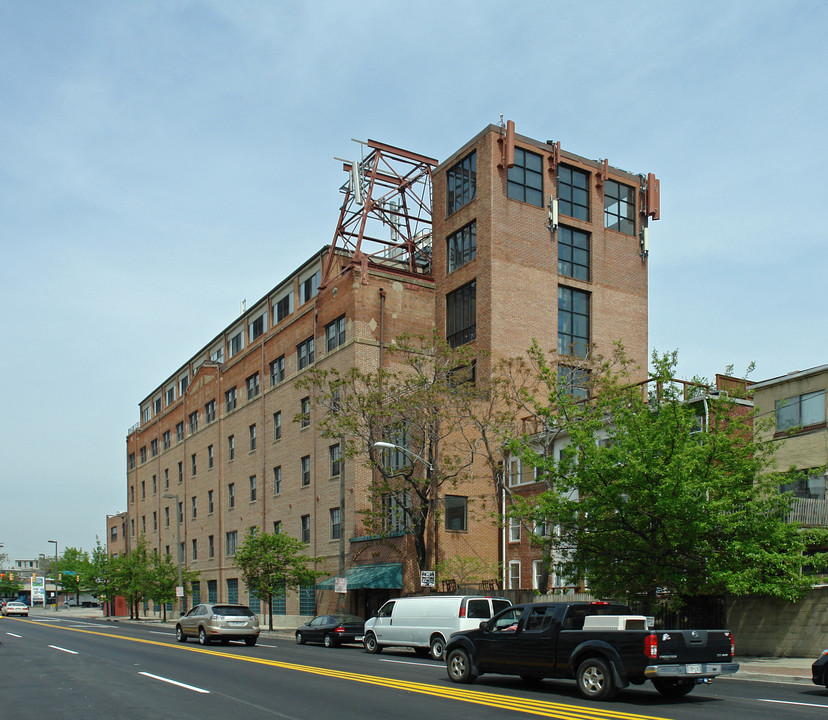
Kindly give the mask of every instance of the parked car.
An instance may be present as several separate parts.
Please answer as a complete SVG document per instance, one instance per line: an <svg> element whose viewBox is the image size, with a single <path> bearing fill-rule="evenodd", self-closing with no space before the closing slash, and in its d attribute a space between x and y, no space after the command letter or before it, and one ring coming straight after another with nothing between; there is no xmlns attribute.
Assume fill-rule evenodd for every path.
<svg viewBox="0 0 828 720"><path fill-rule="evenodd" d="M28 606L22 602L16 601L6 602L1 611L4 616L15 615L28 616L29 612Z"/></svg>
<svg viewBox="0 0 828 720"><path fill-rule="evenodd" d="M231 640L243 640L247 646L255 646L260 633L259 617L246 605L219 603L203 603L193 607L190 611L180 617L176 624L176 637L179 642L186 642L189 637L197 637L200 645L206 645L216 639L225 645Z"/></svg>
<svg viewBox="0 0 828 720"><path fill-rule="evenodd" d="M326 647L335 647L343 643L350 643L361 641L364 633L364 620L356 615L342 614L317 616L296 630L295 637L297 644L304 644L308 642L320 642Z"/></svg>
<svg viewBox="0 0 828 720"><path fill-rule="evenodd" d="M828 687L828 649L824 649L812 666L812 682L817 685Z"/></svg>
<svg viewBox="0 0 828 720"><path fill-rule="evenodd" d="M631 614L627 606L605 602L584 603L537 603L514 606L485 622L477 629L456 633L446 646L448 678L457 683L470 683L483 673L517 675L528 682L537 682L544 678L574 678L581 696L594 700L610 700L625 686L652 680L654 688L667 697L678 698L690 692L699 684L723 674L735 673L740 666L733 662L734 646L732 634L726 630L654 630L649 628L647 617Z"/></svg>
<svg viewBox="0 0 828 720"><path fill-rule="evenodd" d="M511 605L509 599L484 596L448 596L433 595L429 596L398 598L387 602L380 608L376 616L365 622L364 648L370 653L380 653L385 646L413 647L417 655L426 656L430 654L435 660L443 659L446 643L452 633L477 627L483 621Z"/></svg>

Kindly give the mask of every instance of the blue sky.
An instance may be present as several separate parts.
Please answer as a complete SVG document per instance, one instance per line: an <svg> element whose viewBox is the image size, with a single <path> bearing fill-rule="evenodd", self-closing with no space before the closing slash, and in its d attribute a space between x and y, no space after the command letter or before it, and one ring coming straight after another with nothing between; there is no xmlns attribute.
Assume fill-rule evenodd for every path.
<svg viewBox="0 0 828 720"><path fill-rule="evenodd" d="M335 157L357 156L351 138L379 140L442 160L500 115L515 121L519 134L560 141L564 149L638 173L654 172L662 182L662 219L650 225L650 346L660 351L678 349L682 374L711 376L732 363L737 374L756 361L755 381L828 362L828 337L824 331L826 247L821 209L826 195L826 88L828 4L815 0L674 3L427 1L419 3L177 0L131 3L0 0L0 244L0 329L6 345L0 357L5 411L0 419L0 541L11 558L31 558L58 545L90 548L105 531L104 515L125 509L125 433L138 419L138 402L238 315L240 300L255 301L334 236L344 175Z"/></svg>

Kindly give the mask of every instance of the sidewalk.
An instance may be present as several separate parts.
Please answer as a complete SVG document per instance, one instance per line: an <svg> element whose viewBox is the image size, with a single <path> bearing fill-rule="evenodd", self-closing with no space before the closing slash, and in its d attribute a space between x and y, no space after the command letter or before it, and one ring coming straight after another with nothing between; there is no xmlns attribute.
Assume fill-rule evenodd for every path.
<svg viewBox="0 0 828 720"><path fill-rule="evenodd" d="M817 658L795 657L738 657L734 660L740 664L740 669L736 674L723 676L717 680L728 679L779 682L813 685L811 678L811 665ZM43 616L54 615L61 619L96 620L105 622L146 623L164 624L161 619L153 617L137 620L130 620L126 617L104 618L102 608L73 608L62 608L56 613L50 607L45 610L38 608L32 610L31 616ZM267 625L262 625L262 636L284 639L293 639L294 628L274 627L273 631L266 630ZM176 621L169 614L166 625L172 627Z"/></svg>

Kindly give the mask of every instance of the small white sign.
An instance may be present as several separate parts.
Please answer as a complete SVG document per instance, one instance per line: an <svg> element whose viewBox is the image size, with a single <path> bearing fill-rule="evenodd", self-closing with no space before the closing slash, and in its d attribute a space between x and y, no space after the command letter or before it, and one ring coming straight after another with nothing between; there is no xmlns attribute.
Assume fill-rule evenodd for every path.
<svg viewBox="0 0 828 720"><path fill-rule="evenodd" d="M347 577L335 577L335 587L334 589L336 593L347 593Z"/></svg>
<svg viewBox="0 0 828 720"><path fill-rule="evenodd" d="M435 571L421 571L421 587L435 587L436 575Z"/></svg>
<svg viewBox="0 0 828 720"><path fill-rule="evenodd" d="M185 597L184 596L184 590L183 586L177 586L176 589L176 597L181 598Z"/></svg>

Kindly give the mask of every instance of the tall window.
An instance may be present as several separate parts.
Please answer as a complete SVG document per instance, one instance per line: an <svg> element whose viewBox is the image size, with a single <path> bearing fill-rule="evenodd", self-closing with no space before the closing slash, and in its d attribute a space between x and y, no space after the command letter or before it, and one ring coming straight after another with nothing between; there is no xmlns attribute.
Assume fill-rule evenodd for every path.
<svg viewBox="0 0 828 720"><path fill-rule="evenodd" d="M151 457L156 457L158 454L158 440L156 439L152 439L150 445L150 449Z"/></svg>
<svg viewBox="0 0 828 720"><path fill-rule="evenodd" d="M310 515L301 515L301 541L304 543L310 543L311 538L310 533Z"/></svg>
<svg viewBox="0 0 828 720"><path fill-rule="evenodd" d="M590 234L560 225L557 232L558 238L558 273L570 277L587 282L590 278Z"/></svg>
<svg viewBox="0 0 828 720"><path fill-rule="evenodd" d="M300 461L301 479L301 485L306 486L310 485L311 476L310 463L310 456L303 456Z"/></svg>
<svg viewBox="0 0 828 720"><path fill-rule="evenodd" d="M214 492L212 489L208 491L208 514L212 514L214 511Z"/></svg>
<svg viewBox="0 0 828 720"><path fill-rule="evenodd" d="M270 363L270 377L272 386L277 384L283 381L285 377L285 356L283 355Z"/></svg>
<svg viewBox="0 0 828 720"><path fill-rule="evenodd" d="M291 291L276 302L276 323L280 322L288 316L293 310L293 292Z"/></svg>
<svg viewBox="0 0 828 720"><path fill-rule="evenodd" d="M227 557L234 556L236 551L238 539L238 531L231 531L226 533L226 544L225 553Z"/></svg>
<svg viewBox="0 0 828 720"><path fill-rule="evenodd" d="M507 196L511 199L522 201L539 207L543 207L543 192L542 157L538 154L515 147L515 164L507 170Z"/></svg>
<svg viewBox="0 0 828 720"><path fill-rule="evenodd" d="M197 474L197 456L194 452L191 456L191 475L194 476Z"/></svg>
<svg viewBox="0 0 828 720"><path fill-rule="evenodd" d="M191 496L191 515L192 519L197 519L197 496Z"/></svg>
<svg viewBox="0 0 828 720"><path fill-rule="evenodd" d="M508 568L508 589L520 589L521 566L519 561L510 561Z"/></svg>
<svg viewBox="0 0 828 720"><path fill-rule="evenodd" d="M178 472L178 482L179 484L183 482L183 462L179 461L177 466Z"/></svg>
<svg viewBox="0 0 828 720"><path fill-rule="evenodd" d="M820 390L776 401L776 431L782 431L797 427L804 427L825 422L826 417L825 410L825 390Z"/></svg>
<svg viewBox="0 0 828 720"><path fill-rule="evenodd" d="M341 448L339 443L329 446L330 477L335 477L339 476L341 471L341 459L340 452Z"/></svg>
<svg viewBox="0 0 828 720"><path fill-rule="evenodd" d="M208 558L214 558L214 536L209 534L208 539ZM208 588L210 582L208 580Z"/></svg>
<svg viewBox="0 0 828 720"><path fill-rule="evenodd" d="M301 418L300 427L305 428L310 425L310 397L306 397L301 399L300 404L300 414Z"/></svg>
<svg viewBox="0 0 828 720"><path fill-rule="evenodd" d="M445 498L445 524L446 530L459 531L464 531L468 529L467 524L467 507L468 501L467 497L447 495Z"/></svg>
<svg viewBox="0 0 828 720"><path fill-rule="evenodd" d="M451 272L476 258L476 221L473 221L447 237L447 272Z"/></svg>
<svg viewBox="0 0 828 720"><path fill-rule="evenodd" d="M329 510L330 522L330 536L331 540L335 540L341 538L341 523L340 508L336 507Z"/></svg>
<svg viewBox="0 0 828 720"><path fill-rule="evenodd" d="M449 169L446 174L447 188L447 214L450 215L471 201L476 196L476 151L467 156Z"/></svg>
<svg viewBox="0 0 828 720"><path fill-rule="evenodd" d="M247 399L249 400L251 399L259 394L259 373L257 372L252 375L246 379Z"/></svg>
<svg viewBox="0 0 828 720"><path fill-rule="evenodd" d="M147 455L146 446L142 446L139 451L140 459L140 461L143 465L147 460Z"/></svg>
<svg viewBox="0 0 828 720"><path fill-rule="evenodd" d="M249 476L249 501L254 503L257 499L257 479L255 475Z"/></svg>
<svg viewBox="0 0 828 720"><path fill-rule="evenodd" d="M560 365L558 368L558 385L564 392L578 399L587 399L589 396L589 389L590 375L588 370L580 368Z"/></svg>
<svg viewBox="0 0 828 720"><path fill-rule="evenodd" d="M208 469L212 469L214 464L214 454L213 445L209 445L207 448L208 464Z"/></svg>
<svg viewBox="0 0 828 720"><path fill-rule="evenodd" d="M264 333L265 325L265 315L264 313L253 320L249 326L249 336L251 342L259 337Z"/></svg>
<svg viewBox="0 0 828 720"><path fill-rule="evenodd" d="M448 294L446 298L446 336L450 347L456 347L468 343L474 340L476 336L476 279Z"/></svg>
<svg viewBox="0 0 828 720"><path fill-rule="evenodd" d="M177 442L183 441L184 437L184 425L183 421L176 423L176 434Z"/></svg>
<svg viewBox="0 0 828 720"><path fill-rule="evenodd" d="M230 509L235 507L235 483L228 483L228 505Z"/></svg>
<svg viewBox="0 0 828 720"><path fill-rule="evenodd" d="M383 518L386 532L403 532L409 530L409 520L410 496L408 491L399 491L384 495L382 499L383 505Z"/></svg>
<svg viewBox="0 0 828 720"><path fill-rule="evenodd" d="M580 220L589 221L589 174L585 172L561 164L558 168L558 197L560 214L570 216Z"/></svg>
<svg viewBox="0 0 828 720"><path fill-rule="evenodd" d="M249 449L252 453L256 448L256 426L257 425L253 424L249 426Z"/></svg>
<svg viewBox="0 0 828 720"><path fill-rule="evenodd" d="M559 285L558 292L558 353L562 355L571 355L579 357L586 357L589 349L589 293Z"/></svg>
<svg viewBox="0 0 828 720"><path fill-rule="evenodd" d="M189 430L190 434L194 434L198 429L198 417L199 415L197 410L189 415Z"/></svg>
<svg viewBox="0 0 828 720"><path fill-rule="evenodd" d="M166 400L167 406L172 405L175 399L175 388L173 384L167 388L166 395Z"/></svg>
<svg viewBox="0 0 828 720"><path fill-rule="evenodd" d="M228 438L228 460L233 460L235 455L235 446L234 435L230 435Z"/></svg>
<svg viewBox="0 0 828 720"><path fill-rule="evenodd" d="M631 235L635 235L635 188L610 180L606 180L604 191L604 212L605 228L616 230Z"/></svg>
<svg viewBox="0 0 828 720"><path fill-rule="evenodd" d="M281 466L277 466L273 468L273 494L276 495L281 494L282 490L282 470Z"/></svg>
<svg viewBox="0 0 828 720"><path fill-rule="evenodd" d="M191 557L192 561L196 561L198 558L197 545L197 541L198 540L194 539L191 542Z"/></svg>
<svg viewBox="0 0 828 720"><path fill-rule="evenodd" d="M225 392L226 411L229 412L235 409L237 405L237 394L236 387L233 387Z"/></svg>
<svg viewBox="0 0 828 720"><path fill-rule="evenodd" d="M326 337L326 352L330 352L339 346L345 343L346 335L346 330L345 315L343 315L327 325L325 329Z"/></svg>
<svg viewBox="0 0 828 720"><path fill-rule="evenodd" d="M512 517L509 520L509 542L519 542L521 538L521 522L520 518Z"/></svg>
<svg viewBox="0 0 828 720"><path fill-rule="evenodd" d="M216 418L216 404L215 400L209 400L205 405L205 422L209 423L213 422Z"/></svg>
<svg viewBox="0 0 828 720"><path fill-rule="evenodd" d="M276 440L280 439L282 434L281 411L278 411L273 414L273 439Z"/></svg>
<svg viewBox="0 0 828 720"><path fill-rule="evenodd" d="M321 278L321 269L308 278L301 282L299 287L300 293L300 305L304 304L314 297L318 292L319 283Z"/></svg>
<svg viewBox="0 0 828 720"><path fill-rule="evenodd" d="M241 351L243 344L243 333L240 331L232 337L229 342L229 357L231 358Z"/></svg>
<svg viewBox="0 0 828 720"><path fill-rule="evenodd" d="M171 443L171 434L169 430L163 432L162 438L163 448L165 450L170 449Z"/></svg>
<svg viewBox="0 0 828 720"><path fill-rule="evenodd" d="M297 365L300 370L306 367L314 362L314 338L310 337L297 346Z"/></svg>

